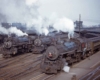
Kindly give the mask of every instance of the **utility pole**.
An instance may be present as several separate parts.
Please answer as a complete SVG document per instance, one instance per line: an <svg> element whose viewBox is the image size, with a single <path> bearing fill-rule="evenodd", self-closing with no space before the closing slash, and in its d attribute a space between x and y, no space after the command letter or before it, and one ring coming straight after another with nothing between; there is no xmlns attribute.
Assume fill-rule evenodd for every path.
<svg viewBox="0 0 100 80"><path fill-rule="evenodd" d="M79 38L80 36L80 24L81 18L81 14L79 14Z"/></svg>

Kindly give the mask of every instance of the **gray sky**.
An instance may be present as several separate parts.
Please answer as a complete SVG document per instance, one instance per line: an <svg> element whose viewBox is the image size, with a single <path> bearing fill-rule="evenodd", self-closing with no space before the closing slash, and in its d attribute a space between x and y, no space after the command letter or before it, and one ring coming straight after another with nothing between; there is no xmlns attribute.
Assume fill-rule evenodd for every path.
<svg viewBox="0 0 100 80"><path fill-rule="evenodd" d="M40 6L39 11L42 16L49 16L53 13L57 13L57 15L61 16L65 16L73 20L78 20L79 16L80 13L82 17L82 19L84 22L84 24L88 25L99 24L100 22L100 8L99 10L100 6L100 0L40 0L41 2L40 1Z"/></svg>

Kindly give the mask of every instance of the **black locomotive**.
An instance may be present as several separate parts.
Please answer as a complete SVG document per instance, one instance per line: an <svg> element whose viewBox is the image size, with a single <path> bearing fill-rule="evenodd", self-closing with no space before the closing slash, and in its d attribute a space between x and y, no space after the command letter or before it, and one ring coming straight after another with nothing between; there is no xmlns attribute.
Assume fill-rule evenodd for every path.
<svg viewBox="0 0 100 80"><path fill-rule="evenodd" d="M32 51L33 43L33 41L30 37L26 36L16 37L18 36L14 37L9 37L5 38L2 48L2 51L3 57L7 58L5 57L11 57L11 56L16 54L20 52L23 53Z"/></svg>
<svg viewBox="0 0 100 80"><path fill-rule="evenodd" d="M63 69L65 62L66 62L70 65L74 64L73 63L81 61L81 60L86 58L95 53L95 52L100 50L100 36L98 36L86 38L87 37L86 35L83 37L71 38L70 40L68 39L65 41L60 41L58 42L57 40L56 44L53 44L47 48L47 49L43 55L44 55L42 60L41 63L41 68L42 72L47 73L57 73L58 71Z"/></svg>

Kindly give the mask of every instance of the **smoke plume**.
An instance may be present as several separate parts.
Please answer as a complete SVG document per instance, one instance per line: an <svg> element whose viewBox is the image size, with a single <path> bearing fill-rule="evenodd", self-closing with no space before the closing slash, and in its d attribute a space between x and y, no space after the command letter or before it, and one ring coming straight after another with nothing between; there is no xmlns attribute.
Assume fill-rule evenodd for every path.
<svg viewBox="0 0 100 80"><path fill-rule="evenodd" d="M3 27L2 28L0 24L0 34L8 34L8 30Z"/></svg>
<svg viewBox="0 0 100 80"><path fill-rule="evenodd" d="M0 13L1 15L5 15L6 20L4 20L10 23L15 22L26 23L27 27L27 30L34 29L40 34L45 34L46 36L49 32L48 28L50 24L51 25L55 28L53 29L56 29L58 31L68 32L69 34L69 38L71 34L72 35L73 35L74 27L73 21L70 21L72 20L65 18L67 17L58 18L58 16L56 15L51 15L51 17L43 17L39 14L38 10L40 6L41 7L39 2L41 1L38 0L0 0ZM20 33L18 34L23 34L16 29L18 28L13 28L9 30L11 30L12 33L13 30L12 29L16 30L15 29L19 32ZM3 20L3 17L2 18Z"/></svg>
<svg viewBox="0 0 100 80"><path fill-rule="evenodd" d="M12 27L8 29L9 34L10 33L13 33L17 35L18 36L23 36L24 35L28 36L28 34L23 32L19 29L16 28L16 27Z"/></svg>
<svg viewBox="0 0 100 80"><path fill-rule="evenodd" d="M73 36L74 26L73 22L71 22L73 21L67 18L63 17L64 18L59 19L55 22L53 26L54 26L54 28L58 31L68 32L69 34L69 39L71 35L72 36Z"/></svg>
<svg viewBox="0 0 100 80"><path fill-rule="evenodd" d="M26 35L27 37L27 34L23 32L19 29L18 29L15 27L11 27L7 29L1 26L0 27L0 34L9 34L13 33L17 35L17 36L21 36Z"/></svg>

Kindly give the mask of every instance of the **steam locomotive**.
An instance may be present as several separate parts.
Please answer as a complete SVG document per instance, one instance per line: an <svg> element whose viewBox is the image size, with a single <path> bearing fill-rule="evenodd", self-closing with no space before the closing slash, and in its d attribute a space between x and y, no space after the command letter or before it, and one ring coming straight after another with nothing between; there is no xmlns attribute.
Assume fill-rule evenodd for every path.
<svg viewBox="0 0 100 80"><path fill-rule="evenodd" d="M14 35L9 36L11 37L6 36L3 40L2 53L4 58L7 58L12 56L18 53L32 52L33 53L43 53L46 49L51 43L50 37L42 36L35 35L31 36L33 35L27 36L21 36L19 37L13 34Z"/></svg>
<svg viewBox="0 0 100 80"><path fill-rule="evenodd" d="M55 40L56 42L58 38L58 43L60 39L63 39L64 41L64 37L66 39L68 37L66 33L52 33L54 32L51 33L47 36L42 35L38 36L35 38L34 43L33 53L43 53L47 48L48 47L52 44L55 44ZM60 36L60 37L59 38L59 36Z"/></svg>
<svg viewBox="0 0 100 80"><path fill-rule="evenodd" d="M81 61L81 60L86 58L95 53L95 52L100 50L100 36L90 37L87 35L90 33L86 34L85 33L84 37L80 37L82 36L75 38L71 38L70 40L68 39L65 41L60 41L59 44L56 40L56 44L53 44L48 47L43 55L43 57L41 63L41 68L42 72L47 73L56 73L60 70L62 70L66 62L70 65L74 64L73 63Z"/></svg>
<svg viewBox="0 0 100 80"><path fill-rule="evenodd" d="M16 54L20 52L23 53L32 51L33 42L32 38L31 38L27 36L16 37L18 36L14 37L9 37L5 38L2 48L2 53L4 58L6 58L11 57L11 56Z"/></svg>
<svg viewBox="0 0 100 80"><path fill-rule="evenodd" d="M17 54L18 53L25 53L29 52L36 53L43 53L46 49L49 44L50 46L51 40L50 39L44 36L40 37L37 35L31 36L33 35L29 36L19 36L21 37L15 36L14 35L9 37L7 35L3 40L2 53L4 58L7 58L12 57L12 56Z"/></svg>

